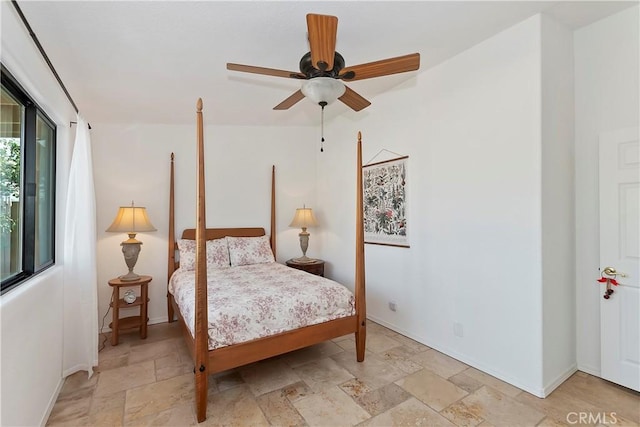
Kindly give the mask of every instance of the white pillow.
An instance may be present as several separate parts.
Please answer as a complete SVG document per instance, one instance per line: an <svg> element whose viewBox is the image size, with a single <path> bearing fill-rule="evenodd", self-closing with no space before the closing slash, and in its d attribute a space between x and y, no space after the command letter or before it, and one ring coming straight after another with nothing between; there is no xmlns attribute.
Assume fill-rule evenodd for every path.
<svg viewBox="0 0 640 427"><path fill-rule="evenodd" d="M255 237L226 237L229 250L229 255L232 266L237 266L253 264L268 263L276 262L275 261L270 244L269 236L264 236Z"/></svg>
<svg viewBox="0 0 640 427"><path fill-rule="evenodd" d="M196 240L181 239L177 241L179 252L179 258L180 268L184 270L195 270Z"/></svg>
<svg viewBox="0 0 640 427"><path fill-rule="evenodd" d="M228 245L226 239L222 238L218 238L220 239L207 240L206 244L207 258L207 268L210 269L222 268L226 268L230 267L230 261Z"/></svg>
<svg viewBox="0 0 640 427"><path fill-rule="evenodd" d="M229 253L227 242L223 237L219 239L210 240L206 240L207 269L225 268L230 266ZM179 261L181 269L188 270L195 270L196 240L181 239L177 241L180 257Z"/></svg>

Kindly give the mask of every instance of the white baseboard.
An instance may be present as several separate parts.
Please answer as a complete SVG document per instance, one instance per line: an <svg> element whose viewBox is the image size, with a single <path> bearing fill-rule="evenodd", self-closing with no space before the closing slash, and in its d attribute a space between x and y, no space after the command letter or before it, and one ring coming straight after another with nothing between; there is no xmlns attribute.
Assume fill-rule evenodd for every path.
<svg viewBox="0 0 640 427"><path fill-rule="evenodd" d="M157 317L155 318L150 318L148 324L150 325L163 323L167 323L167 317Z"/></svg>
<svg viewBox="0 0 640 427"><path fill-rule="evenodd" d="M599 368L593 367L586 365L579 364L577 367L577 370L581 371L586 373L597 377L601 377L601 371Z"/></svg>
<svg viewBox="0 0 640 427"><path fill-rule="evenodd" d="M45 426L59 395L64 383L65 377L61 377L57 386L48 403L47 407L39 424L41 426Z"/></svg>
<svg viewBox="0 0 640 427"><path fill-rule="evenodd" d="M455 350L436 342L431 341L423 337L413 334L374 316L368 315L367 318L371 320L436 350L477 369L538 397L545 398L545 389L535 388L523 383L518 379L499 371L492 367L487 366L467 355L459 353Z"/></svg>
<svg viewBox="0 0 640 427"><path fill-rule="evenodd" d="M150 318L147 325L151 325L163 323L167 323L167 317L158 317L154 318ZM102 334L111 332L111 328L105 326L101 333Z"/></svg>
<svg viewBox="0 0 640 427"><path fill-rule="evenodd" d="M560 375L554 380L543 388L541 397L546 397L550 395L554 390L575 373L578 369L577 364L573 364L570 368L567 369L564 373Z"/></svg>

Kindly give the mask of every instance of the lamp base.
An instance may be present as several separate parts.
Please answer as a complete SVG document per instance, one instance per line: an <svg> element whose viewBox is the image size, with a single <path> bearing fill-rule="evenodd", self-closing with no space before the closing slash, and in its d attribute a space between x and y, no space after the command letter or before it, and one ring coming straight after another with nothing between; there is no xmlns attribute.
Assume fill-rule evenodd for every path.
<svg viewBox="0 0 640 427"><path fill-rule="evenodd" d="M312 263L316 261L316 259L310 258L305 255L304 256L297 258L296 258L293 260L297 263L303 264L308 263Z"/></svg>
<svg viewBox="0 0 640 427"><path fill-rule="evenodd" d="M135 281L136 281L140 279L140 276L138 274L131 272L128 273L124 275L120 276L119 275L119 279L124 282Z"/></svg>
<svg viewBox="0 0 640 427"><path fill-rule="evenodd" d="M139 280L140 276L133 271L138 258L139 253L141 249L142 242L135 240L135 234L131 233L129 235L129 240L125 241L121 243L122 249L124 256L125 262L129 270L127 274L120 276L119 279L126 282Z"/></svg>

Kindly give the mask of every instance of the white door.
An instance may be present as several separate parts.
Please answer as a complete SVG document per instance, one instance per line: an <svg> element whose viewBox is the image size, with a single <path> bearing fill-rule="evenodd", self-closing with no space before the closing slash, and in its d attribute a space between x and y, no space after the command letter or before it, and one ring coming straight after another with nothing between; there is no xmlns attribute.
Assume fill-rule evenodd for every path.
<svg viewBox="0 0 640 427"><path fill-rule="evenodd" d="M603 297L607 288L604 283L600 283L601 297L600 303L601 325L601 374L603 378L624 386L640 391L640 150L638 128L629 128L600 134L599 166L600 226L600 268L602 272L607 266L615 269L619 273L615 278L619 286L610 286L614 291L607 300Z"/></svg>

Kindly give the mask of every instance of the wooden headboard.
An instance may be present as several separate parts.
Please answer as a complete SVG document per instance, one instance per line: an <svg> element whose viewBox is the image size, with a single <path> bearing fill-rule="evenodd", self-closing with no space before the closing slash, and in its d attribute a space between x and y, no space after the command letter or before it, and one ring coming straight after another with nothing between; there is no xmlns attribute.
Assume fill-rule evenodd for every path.
<svg viewBox="0 0 640 427"><path fill-rule="evenodd" d="M212 240L222 238L226 236L235 237L257 237L266 235L264 228L206 228L206 240ZM182 234L182 239L195 240L196 230L194 229L185 229Z"/></svg>

